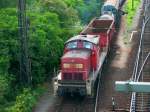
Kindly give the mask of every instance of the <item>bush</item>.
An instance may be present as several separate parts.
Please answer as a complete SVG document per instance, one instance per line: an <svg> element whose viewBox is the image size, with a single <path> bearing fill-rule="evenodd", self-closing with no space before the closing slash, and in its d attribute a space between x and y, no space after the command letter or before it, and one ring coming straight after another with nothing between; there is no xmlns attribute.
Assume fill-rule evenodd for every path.
<svg viewBox="0 0 150 112"><path fill-rule="evenodd" d="M133 18L134 17L136 13L135 13L137 9L138 8L141 1L142 0L134 0L134 8L132 8L132 2L133 1L129 0L127 2L126 8L125 6L125 11L128 12L127 19L127 23L130 27L131 26Z"/></svg>
<svg viewBox="0 0 150 112"><path fill-rule="evenodd" d="M4 109L12 102L9 102L9 100L10 96L12 101L13 98L11 96L15 97L13 96L14 94L11 87L11 85L12 78L10 75L8 78L8 74L0 74L0 112L5 112Z"/></svg>
<svg viewBox="0 0 150 112"><path fill-rule="evenodd" d="M31 89L27 88L26 87L23 91L23 93L22 93L16 97L16 100L14 105L6 109L7 112L32 112L32 109L33 107L36 103L38 98L44 91L44 89L43 88L39 88L35 90L32 91Z"/></svg>
<svg viewBox="0 0 150 112"><path fill-rule="evenodd" d="M4 103L5 101L4 94L5 96L10 88L8 87L10 87L9 82L9 80L7 79L8 78L3 75L0 75L0 105Z"/></svg>

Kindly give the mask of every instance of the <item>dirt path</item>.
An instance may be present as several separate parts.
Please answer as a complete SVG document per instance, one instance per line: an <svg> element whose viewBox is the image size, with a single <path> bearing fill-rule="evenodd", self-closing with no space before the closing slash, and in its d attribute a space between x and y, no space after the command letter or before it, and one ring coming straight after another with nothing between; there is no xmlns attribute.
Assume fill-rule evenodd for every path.
<svg viewBox="0 0 150 112"><path fill-rule="evenodd" d="M47 87L47 92L45 93L44 94L39 100L39 101L33 110L33 112L48 112L49 111L49 107L50 109L54 103L55 105L56 101L57 100L59 100L55 97L54 97L52 89L52 84L49 84L48 89Z"/></svg>

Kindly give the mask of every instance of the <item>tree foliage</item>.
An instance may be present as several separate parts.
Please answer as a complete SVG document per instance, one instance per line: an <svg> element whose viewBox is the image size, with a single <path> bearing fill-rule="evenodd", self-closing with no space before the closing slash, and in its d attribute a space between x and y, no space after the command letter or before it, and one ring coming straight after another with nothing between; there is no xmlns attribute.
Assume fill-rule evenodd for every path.
<svg viewBox="0 0 150 112"><path fill-rule="evenodd" d="M72 8L73 7L68 7L65 3L64 1L60 0L42 0L40 1L41 5L42 11L49 11L53 12L57 14L59 18L61 23L60 23L62 27L71 27L69 26L74 25L75 22L78 21L77 11Z"/></svg>
<svg viewBox="0 0 150 112"><path fill-rule="evenodd" d="M65 3L70 7L72 7L78 11L78 16L80 17L81 21L83 24L87 24L93 17L101 15L100 14L100 7L101 5L100 0L64 0Z"/></svg>
<svg viewBox="0 0 150 112"><path fill-rule="evenodd" d="M89 1L81 0L27 0L27 17L29 25L28 32L28 41L29 57L31 68L32 84L34 87L44 82L48 78L53 75L53 69L59 67L60 58L63 52L63 45L66 40L81 30L81 23L87 23L91 17L95 16L96 10L95 4L97 4L96 0L87 0ZM20 77L19 74L19 55L20 43L18 35L18 20L17 16L18 16L16 8L9 8L17 6L17 0L13 1L7 0L1 0L0 3L0 112L8 111L10 110L10 108L6 109L4 107L12 104L7 103L15 100L15 96L17 96L15 104L11 107L11 111L17 112L30 112L27 110L17 110L21 108L25 109L28 105L30 111L36 99L33 98L34 94L29 94L33 91L29 90L22 90L22 88L19 84ZM29 105L30 99L31 97L31 102Z"/></svg>
<svg viewBox="0 0 150 112"><path fill-rule="evenodd" d="M11 0L1 0L0 3L0 8L2 8L15 7L17 4L17 0L9 1Z"/></svg>
<svg viewBox="0 0 150 112"><path fill-rule="evenodd" d="M43 81L46 77L49 72L53 71L54 66L57 66L58 64L59 58L61 54L63 47L63 40L59 37L61 33L60 25L59 24L59 20L57 14L49 12L45 12L47 13L34 14L36 13L30 13L29 15L31 23L30 24L29 40L30 55L33 80L33 83L37 83Z"/></svg>
<svg viewBox="0 0 150 112"><path fill-rule="evenodd" d="M29 88L24 88L22 93L16 97L16 100L13 106L10 107L5 109L6 112L32 112L32 109L41 93L45 92L44 91L44 89L39 87L40 88L34 89L36 90L32 90Z"/></svg>

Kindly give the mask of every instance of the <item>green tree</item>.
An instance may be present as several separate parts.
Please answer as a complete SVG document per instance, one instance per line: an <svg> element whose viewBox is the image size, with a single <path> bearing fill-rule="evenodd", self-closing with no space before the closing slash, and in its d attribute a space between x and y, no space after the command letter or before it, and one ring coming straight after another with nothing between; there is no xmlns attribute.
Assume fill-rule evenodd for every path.
<svg viewBox="0 0 150 112"><path fill-rule="evenodd" d="M84 1L82 0L62 0L70 7L76 8L74 7L79 6L84 5Z"/></svg>
<svg viewBox="0 0 150 112"><path fill-rule="evenodd" d="M57 14L49 12L41 13L36 12L38 13L28 13L28 18L30 22L29 33L29 48L30 54L29 52L31 65L31 71L34 85L40 82L43 82L46 77L48 72L52 71L53 67L58 65L60 55L61 55L63 47L63 41L60 37L60 36L62 32L60 27L60 23ZM1 53L5 58L9 57L7 61L9 65L6 69L10 74L14 74L15 78L16 76L16 81L19 80L19 40L18 36L17 17L16 10L11 8L12 9L2 9L0 10L1 14L0 19L0 30L1 28L0 36L1 36L0 40L1 44L0 45ZM4 66L2 70L4 70Z"/></svg>
<svg viewBox="0 0 150 112"><path fill-rule="evenodd" d="M57 14L60 21L60 25L62 29L61 39L62 37L64 41L65 40L66 40L72 36L72 35L77 33L78 31L79 33L80 26L79 28L80 24L80 20L79 19L77 10L76 10L72 7L68 6L63 0L40 0L41 7L41 11L49 11Z"/></svg>
<svg viewBox="0 0 150 112"><path fill-rule="evenodd" d="M60 23L62 27L69 27L73 25L77 22L79 21L77 13L78 12L71 7L68 7L65 3L64 1L60 0L41 0L41 3L40 1L43 11L47 10L45 11L48 11L53 12L57 14L58 14L59 20L60 18Z"/></svg>
<svg viewBox="0 0 150 112"><path fill-rule="evenodd" d="M4 104L5 104L11 100L14 99L14 95L15 93L14 88L16 88L16 85L14 85L14 78L12 78L17 76L18 69L17 71L18 64L17 61L18 44L17 39L17 24L16 9L10 8L6 8L8 9L0 9L0 107L2 110L2 112L3 112L3 108L5 108ZM14 75L14 76L12 75L13 73Z"/></svg>
<svg viewBox="0 0 150 112"><path fill-rule="evenodd" d="M1 0L0 3L0 8L2 8L15 7L17 4L17 0L11 0L13 1L9 0Z"/></svg>
<svg viewBox="0 0 150 112"><path fill-rule="evenodd" d="M30 39L30 53L32 73L33 79L35 82L42 81L44 80L49 72L53 71L54 66L58 66L59 58L62 52L63 46L63 40L58 36L61 34L61 30L59 24L59 20L57 14L56 14L48 12L44 13L37 14L33 13L30 13L29 15L31 23L30 26L30 31L29 35Z"/></svg>

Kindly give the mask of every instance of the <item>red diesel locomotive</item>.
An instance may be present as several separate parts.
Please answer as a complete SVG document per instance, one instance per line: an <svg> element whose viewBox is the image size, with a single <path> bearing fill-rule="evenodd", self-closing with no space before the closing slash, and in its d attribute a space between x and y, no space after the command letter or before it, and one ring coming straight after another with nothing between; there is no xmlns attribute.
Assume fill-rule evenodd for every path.
<svg viewBox="0 0 150 112"><path fill-rule="evenodd" d="M102 9L103 11L102 15L98 18L94 18L89 24L80 34L69 39L65 44L64 54L61 59L61 70L54 79L53 81L54 89L54 94L57 95L62 95L67 92L73 93L76 92L80 93L81 95L85 95L92 96L94 92L94 86L97 78L101 70L103 64L108 53L108 50L110 46L111 41L115 31L115 26L116 22L115 18L118 16L115 13L119 10L113 5L109 5L111 4L106 2L103 7ZM115 12L114 14L114 10L115 8Z"/></svg>

